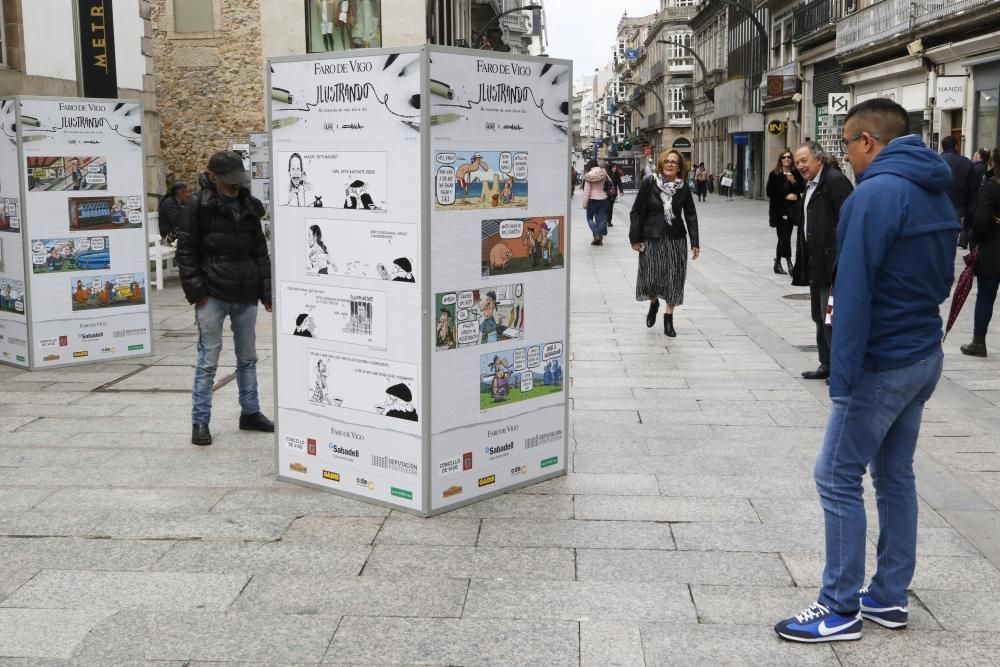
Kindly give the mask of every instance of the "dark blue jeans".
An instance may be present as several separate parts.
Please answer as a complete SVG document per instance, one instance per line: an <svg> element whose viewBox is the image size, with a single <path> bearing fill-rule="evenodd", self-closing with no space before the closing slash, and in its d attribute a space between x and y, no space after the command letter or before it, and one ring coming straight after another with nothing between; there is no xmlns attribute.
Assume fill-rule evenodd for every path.
<svg viewBox="0 0 1000 667"><path fill-rule="evenodd" d="M243 414L251 415L260 412L256 371L255 327L257 315L257 305L229 303L210 297L206 303L195 310L197 327L199 331L198 352L192 394L192 423L210 423L214 380L222 347L223 324L228 315L234 336L235 352L237 364L236 377L239 393L239 401Z"/></svg>
<svg viewBox="0 0 1000 667"><path fill-rule="evenodd" d="M974 315L974 335L984 337L987 333L992 316L995 302L1000 286L1000 274L991 276L976 276L977 292Z"/></svg>
<svg viewBox="0 0 1000 667"><path fill-rule="evenodd" d="M607 224L610 207L608 199L602 200L589 200L586 211L587 221L593 235L603 237L607 235Z"/></svg>
<svg viewBox="0 0 1000 667"><path fill-rule="evenodd" d="M864 371L849 397L834 397L823 446L815 467L814 475L825 518L826 561L819 601L839 613L853 613L859 609L858 590L865 584L866 516L864 508L862 478L868 467L875 489L879 523L876 570L870 582L871 596L885 604L905 607L916 560L917 506L913 461L925 403L931 397L942 372L943 353L939 347L928 357L907 367L881 372Z"/></svg>

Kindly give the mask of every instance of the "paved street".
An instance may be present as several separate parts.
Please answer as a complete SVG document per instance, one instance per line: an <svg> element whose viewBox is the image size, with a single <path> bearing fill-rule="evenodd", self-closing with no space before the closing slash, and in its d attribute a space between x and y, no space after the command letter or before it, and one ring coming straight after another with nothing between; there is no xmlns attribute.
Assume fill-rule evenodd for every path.
<svg viewBox="0 0 1000 667"><path fill-rule="evenodd" d="M921 505L918 567L912 587L910 630L894 632L867 623L862 641L813 646L782 643L770 628L774 621L803 609L816 595L822 568L822 515L810 476L829 404L824 383L799 379L799 371L817 366L807 292L771 272L774 243L763 202L725 202L716 196L700 207L703 257L690 265L686 304L676 312L676 340L644 326L645 306L634 301L635 255L627 246L628 197L619 204L607 246L591 247L577 194L573 220L571 382L573 441L571 475L427 520L275 481L272 437L236 431L238 411L230 341L215 396L212 448L190 446L190 388L196 341L192 315L173 276L165 291L153 291L156 357L138 363L111 363L32 373L0 368L0 664L198 664L215 663L504 665L843 664L996 664L1000 647L1000 335L990 334L990 359L963 358L957 348L970 337L973 296L946 345L946 375L925 416L917 462ZM263 406L272 406L269 318L262 311L258 337Z"/></svg>

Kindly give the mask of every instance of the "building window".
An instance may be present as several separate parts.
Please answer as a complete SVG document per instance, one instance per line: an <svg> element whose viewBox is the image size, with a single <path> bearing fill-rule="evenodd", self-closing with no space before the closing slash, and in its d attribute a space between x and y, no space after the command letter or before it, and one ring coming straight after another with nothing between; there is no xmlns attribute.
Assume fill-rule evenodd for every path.
<svg viewBox="0 0 1000 667"><path fill-rule="evenodd" d="M214 3L203 0L173 0L174 33L210 33L214 31Z"/></svg>
<svg viewBox="0 0 1000 667"><path fill-rule="evenodd" d="M667 108L671 121L690 121L690 117L684 97L685 92L683 87L672 87L668 89Z"/></svg>
<svg viewBox="0 0 1000 667"><path fill-rule="evenodd" d="M672 0L669 4L674 7L687 7L694 6L698 0Z"/></svg>
<svg viewBox="0 0 1000 667"><path fill-rule="evenodd" d="M381 0L306 0L307 8L307 48L310 53L342 51L358 48L372 48L381 47Z"/></svg>
<svg viewBox="0 0 1000 667"><path fill-rule="evenodd" d="M1000 97L1000 88L976 91L975 126L975 144L971 150L977 150L981 148L993 149L997 144L998 112L998 97Z"/></svg>
<svg viewBox="0 0 1000 667"><path fill-rule="evenodd" d="M0 1L0 65L7 65L6 50L5 25L3 7L3 3Z"/></svg>

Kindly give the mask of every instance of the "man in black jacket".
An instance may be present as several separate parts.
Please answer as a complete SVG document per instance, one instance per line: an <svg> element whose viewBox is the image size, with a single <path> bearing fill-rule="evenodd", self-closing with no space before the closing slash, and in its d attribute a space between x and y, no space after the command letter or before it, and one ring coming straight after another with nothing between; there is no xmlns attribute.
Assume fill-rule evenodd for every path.
<svg viewBox="0 0 1000 667"><path fill-rule="evenodd" d="M966 211L972 203L979 186L974 167L970 159L957 152L957 141L954 136L949 135L941 139L942 157L948 165L952 173L952 184L948 192L950 198L960 222L965 218ZM964 248L968 246L968 229L964 224L959 240L958 245Z"/></svg>
<svg viewBox="0 0 1000 667"><path fill-rule="evenodd" d="M836 257L836 229L841 206L853 190L852 184L839 170L826 165L827 157L821 146L814 142L805 142L794 153L796 167L806 183L805 193L801 199L800 219L803 226L799 234L799 261L807 261L811 303L811 315L817 329L816 336L819 360L819 368L802 372L802 376L807 379L825 379L829 378L831 330L825 323L827 306L829 300Z"/></svg>
<svg viewBox="0 0 1000 667"><path fill-rule="evenodd" d="M219 151L209 160L204 188L187 200L179 226L177 258L185 297L195 306L196 321L199 329L198 357L194 380L192 403L192 444L211 445L212 438L209 428L212 400L212 389L222 345L223 320L228 316L233 330L237 365L236 376L242 413L239 422L240 429L273 432L274 424L260 412L256 372L255 327L259 300L270 313L272 308L270 261L260 220L265 211L263 204L251 195L245 186L250 180L239 155L231 151Z"/></svg>
<svg viewBox="0 0 1000 667"><path fill-rule="evenodd" d="M186 183L178 182L173 185L160 203L158 209L158 217L159 231L161 238L168 243L172 243L176 236L184 204L189 195L189 189Z"/></svg>

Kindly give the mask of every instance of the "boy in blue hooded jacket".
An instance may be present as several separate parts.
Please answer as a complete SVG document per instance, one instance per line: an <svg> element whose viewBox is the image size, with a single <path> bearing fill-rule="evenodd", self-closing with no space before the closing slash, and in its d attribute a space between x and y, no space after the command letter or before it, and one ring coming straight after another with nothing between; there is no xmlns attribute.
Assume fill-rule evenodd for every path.
<svg viewBox="0 0 1000 667"><path fill-rule="evenodd" d="M954 276L954 261L960 224L947 192L951 184L951 170L939 155L925 147L917 135L908 135L908 116L902 106L883 98L860 102L847 113L842 143L859 183L842 208L837 231L838 258L834 276L830 389L832 404L823 446L813 471L825 518L826 560L819 600L800 614L778 623L774 630L787 640L809 642L860 639L863 618L890 628L904 628L908 622L907 593L916 562L917 500L912 463L924 405L933 393L943 368L941 304L948 297ZM879 526L876 572L865 586L866 517L864 512L862 478L868 467L876 492Z"/></svg>

